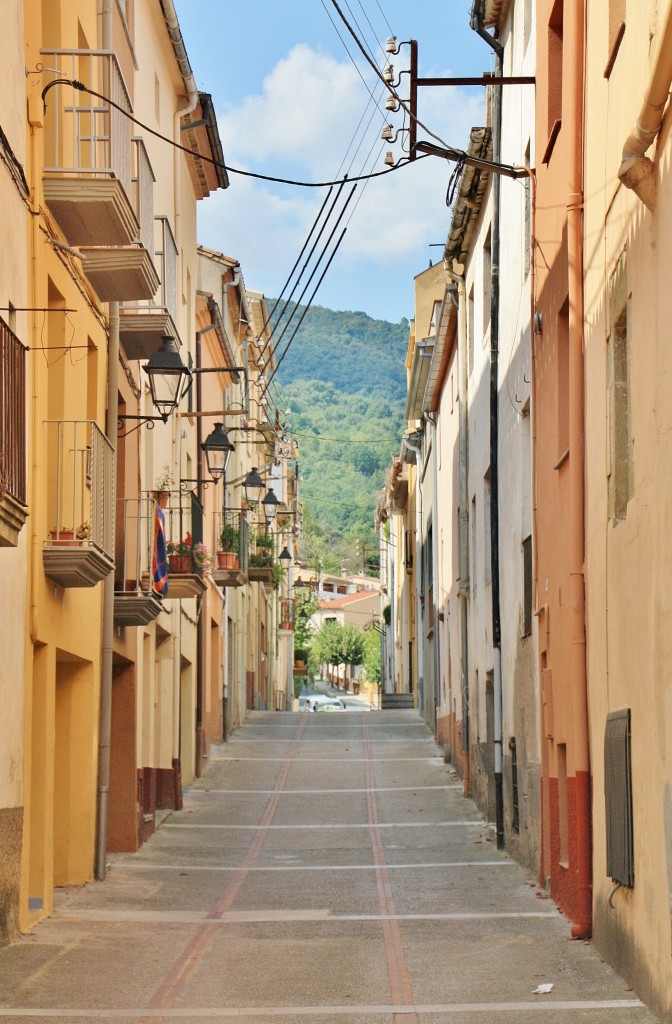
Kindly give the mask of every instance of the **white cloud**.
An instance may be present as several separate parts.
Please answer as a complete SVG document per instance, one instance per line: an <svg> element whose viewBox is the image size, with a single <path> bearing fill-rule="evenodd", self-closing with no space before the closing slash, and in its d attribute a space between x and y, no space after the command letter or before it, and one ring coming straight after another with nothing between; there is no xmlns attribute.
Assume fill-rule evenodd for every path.
<svg viewBox="0 0 672 1024"><path fill-rule="evenodd" d="M262 94L247 97L239 106L219 114L219 123L226 159L231 165L275 175L312 181L328 179L335 175L369 98L353 64L299 44L280 60L264 80ZM401 272L404 258L416 259L429 243L445 241L450 215L445 206L445 192L453 165L432 157L395 173L359 185L353 204L358 202L343 247L331 269L330 280L339 273L339 265L352 276L353 268L362 263L373 282L373 272L396 265ZM296 259L325 192L275 185L231 174L231 187L225 192L216 193L202 208L200 240L240 259L249 284L277 294ZM483 123L483 99L453 88L419 89L418 116L448 144L465 147L470 126ZM350 173L357 174L372 144L376 155L383 144L378 139L383 116L376 111L364 145ZM398 127L402 119L398 113L390 118ZM371 170L383 170L382 157ZM394 155L402 155L397 144Z"/></svg>

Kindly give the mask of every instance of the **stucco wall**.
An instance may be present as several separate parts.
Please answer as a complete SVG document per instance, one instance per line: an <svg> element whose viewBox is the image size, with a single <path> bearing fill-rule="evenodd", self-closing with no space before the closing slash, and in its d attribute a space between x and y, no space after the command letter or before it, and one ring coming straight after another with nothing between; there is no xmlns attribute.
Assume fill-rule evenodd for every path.
<svg viewBox="0 0 672 1024"><path fill-rule="evenodd" d="M672 825L672 779L670 769L672 701L669 679L672 649L670 630L672 547L670 543L672 457L670 389L672 370L669 341L669 280L672 255L669 226L672 215L672 152L667 124L649 155L656 161L657 205L653 214L616 180L622 149L642 103L652 59L658 44L660 5L650 1L626 13L626 30L608 79L603 74L607 59L608 5L604 1L588 6L586 127L586 217L585 222L587 510L588 666L593 786L594 941L600 953L622 973L645 1000L666 1020L672 1009L671 957ZM630 431L635 485L623 519L614 520L609 500L609 407L608 338L610 331L610 284L616 264L626 252L629 317ZM606 899L613 883L606 873L606 830L603 744L607 713L624 708L631 708L635 888L617 891L611 910Z"/></svg>

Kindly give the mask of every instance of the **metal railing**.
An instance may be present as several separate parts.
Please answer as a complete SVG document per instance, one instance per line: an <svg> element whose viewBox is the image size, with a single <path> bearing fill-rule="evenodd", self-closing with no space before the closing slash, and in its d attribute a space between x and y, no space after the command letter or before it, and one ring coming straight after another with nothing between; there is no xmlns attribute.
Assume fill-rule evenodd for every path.
<svg viewBox="0 0 672 1024"><path fill-rule="evenodd" d="M45 172L77 176L113 177L119 180L129 198L131 194L131 122L125 114L132 114L132 106L119 64L113 52L102 50L41 50L44 86L56 78L79 81L106 100L66 84L53 89L48 93L45 121ZM117 109L108 102L107 97L121 108Z"/></svg>
<svg viewBox="0 0 672 1024"><path fill-rule="evenodd" d="M204 574L204 570L209 568L208 560L204 560L201 546L204 542L203 525L203 507L195 492L178 490L169 491L168 505L163 509L169 572ZM208 556L212 554L208 546Z"/></svg>
<svg viewBox="0 0 672 1024"><path fill-rule="evenodd" d="M112 506L115 466L114 449L109 440L95 422L87 420L45 420L47 464L49 468L47 491L47 507L49 519L49 543L58 545L75 541L83 545L95 546L111 558L114 554L114 515Z"/></svg>
<svg viewBox="0 0 672 1024"><path fill-rule="evenodd" d="M164 215L152 218L151 233L151 244L145 242L145 225L141 220L141 239L146 248L152 253L155 268L161 282L156 293L150 300L126 301L121 303L122 314L145 314L152 311L164 312L170 315L175 326L177 322L177 256L178 252L173 233L168 220ZM140 213L145 214L142 205Z"/></svg>
<svg viewBox="0 0 672 1024"><path fill-rule="evenodd" d="M115 571L115 591L121 593L135 593L142 591L152 594L152 559L154 540L155 503L152 497L146 493L134 498L117 499Z"/></svg>
<svg viewBox="0 0 672 1024"><path fill-rule="evenodd" d="M261 531L257 531L251 536L250 545L250 565L261 568L271 567L273 564L273 539L271 535Z"/></svg>
<svg viewBox="0 0 672 1024"><path fill-rule="evenodd" d="M213 518L210 529L214 530L214 534L209 536L212 544L211 551L216 552L227 552L235 554L238 559L238 568L246 575L249 567L249 554L250 534L248 522L240 512L230 510L226 510Z"/></svg>
<svg viewBox="0 0 672 1024"><path fill-rule="evenodd" d="M295 604L293 599L283 598L280 603L280 628L293 630L295 627Z"/></svg>
<svg viewBox="0 0 672 1024"><path fill-rule="evenodd" d="M24 505L26 501L26 435L25 412L25 348L4 321L0 317L0 495L6 493Z"/></svg>
<svg viewBox="0 0 672 1024"><path fill-rule="evenodd" d="M177 321L177 247L171 227L167 217L161 216L155 218L155 224L158 231L158 240L155 230L157 267L161 283L159 292L160 296L160 305L164 307L176 323Z"/></svg>
<svg viewBox="0 0 672 1024"><path fill-rule="evenodd" d="M134 161L132 183L132 204L140 226L140 241L143 247L154 257L155 246L154 231L154 211L153 198L155 178L145 145L141 138L133 138L133 155Z"/></svg>

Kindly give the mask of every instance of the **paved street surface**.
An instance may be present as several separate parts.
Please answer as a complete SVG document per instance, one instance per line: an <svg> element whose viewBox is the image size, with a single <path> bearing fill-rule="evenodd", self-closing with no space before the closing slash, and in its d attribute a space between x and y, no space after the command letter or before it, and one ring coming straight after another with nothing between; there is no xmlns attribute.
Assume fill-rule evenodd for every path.
<svg viewBox="0 0 672 1024"><path fill-rule="evenodd" d="M214 755L205 776L187 794L183 811L172 814L138 854L111 857L107 881L62 893L57 913L26 938L0 952L0 1024L18 1024L32 1018L72 1024L126 1019L140 1023L244 1020L250 1024L493 1024L654 1024L656 1019L586 943L570 941L568 924L519 867L495 848L491 835L415 712L349 712L344 714L258 713ZM554 986L548 994L532 994L542 983Z"/></svg>

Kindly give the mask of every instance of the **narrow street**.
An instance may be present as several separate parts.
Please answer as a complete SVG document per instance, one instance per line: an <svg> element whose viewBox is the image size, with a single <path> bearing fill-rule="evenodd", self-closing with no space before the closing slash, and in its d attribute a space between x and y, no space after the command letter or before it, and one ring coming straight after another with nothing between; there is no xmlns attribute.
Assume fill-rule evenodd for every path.
<svg viewBox="0 0 672 1024"><path fill-rule="evenodd" d="M28 936L0 951L0 1020L50 1019L70 1024L100 1020L169 1021L230 1020L369 1024L544 1021L550 1024L645 1024L657 1020L586 943L568 941L569 926L518 865L495 848L491 834L414 711L363 712L340 714L254 714L226 745L216 748L206 774L187 792L183 811L172 813L137 855L112 856L106 882L60 892L57 913ZM542 984L553 984L548 994L532 994Z"/></svg>

